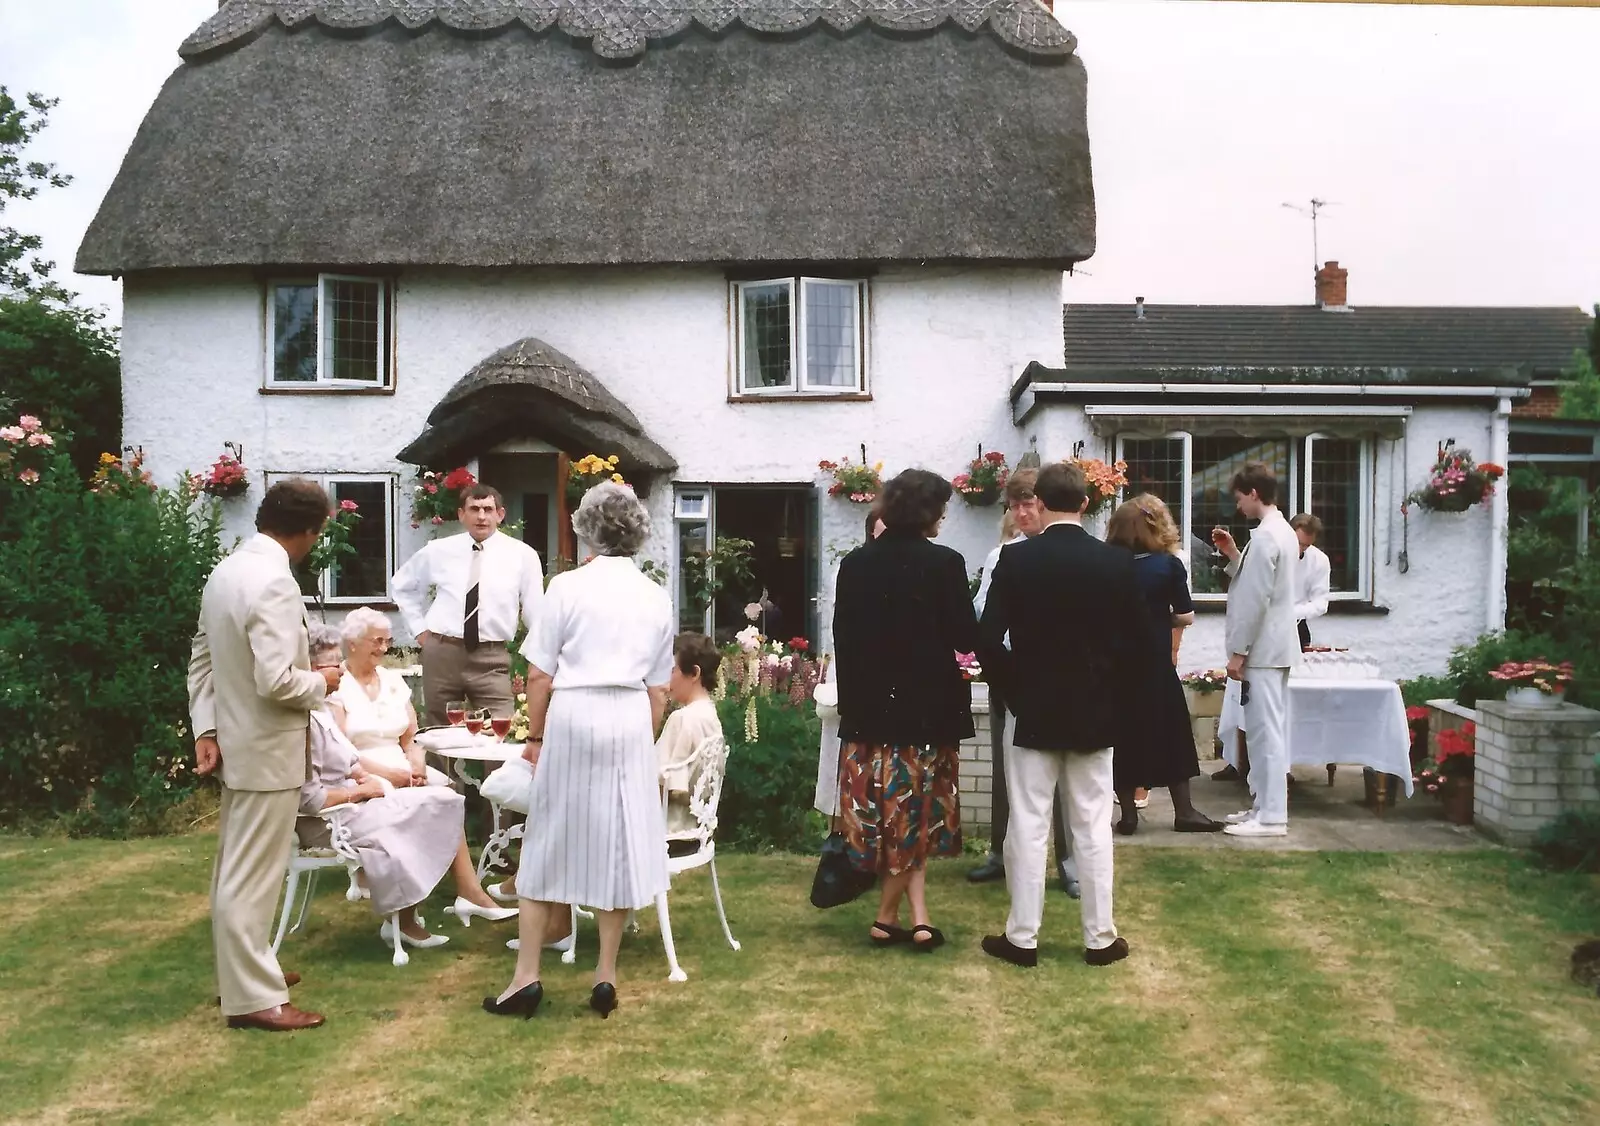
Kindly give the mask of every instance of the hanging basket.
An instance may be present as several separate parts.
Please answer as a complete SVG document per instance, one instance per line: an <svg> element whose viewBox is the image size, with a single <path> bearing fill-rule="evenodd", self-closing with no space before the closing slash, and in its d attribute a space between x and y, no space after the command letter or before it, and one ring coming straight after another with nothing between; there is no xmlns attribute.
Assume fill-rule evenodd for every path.
<svg viewBox="0 0 1600 1126"><path fill-rule="evenodd" d="M968 505L975 508L990 507L997 503L1001 496L1003 491L1000 487L991 487L981 491L973 492L963 491L959 493L963 501Z"/></svg>

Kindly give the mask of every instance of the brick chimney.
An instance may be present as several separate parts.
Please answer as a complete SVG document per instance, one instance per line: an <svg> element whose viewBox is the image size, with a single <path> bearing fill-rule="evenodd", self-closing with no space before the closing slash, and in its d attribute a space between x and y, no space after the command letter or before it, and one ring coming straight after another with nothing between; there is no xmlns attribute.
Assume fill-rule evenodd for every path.
<svg viewBox="0 0 1600 1126"><path fill-rule="evenodd" d="M1323 309L1339 311L1348 310L1347 291L1348 270L1340 267L1338 261L1329 261L1315 272L1315 291L1317 304Z"/></svg>

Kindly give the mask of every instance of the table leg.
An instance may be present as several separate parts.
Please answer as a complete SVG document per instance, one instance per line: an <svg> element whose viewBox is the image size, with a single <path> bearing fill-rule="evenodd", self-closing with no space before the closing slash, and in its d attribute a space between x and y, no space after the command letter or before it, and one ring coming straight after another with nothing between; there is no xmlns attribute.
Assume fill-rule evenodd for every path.
<svg viewBox="0 0 1600 1126"><path fill-rule="evenodd" d="M1390 775L1378 770L1375 781L1374 806L1375 813L1380 817L1383 815L1389 795L1389 783Z"/></svg>
<svg viewBox="0 0 1600 1126"><path fill-rule="evenodd" d="M1337 769L1337 764L1329 764L1326 766L1328 782L1329 787L1334 785L1335 774Z"/></svg>

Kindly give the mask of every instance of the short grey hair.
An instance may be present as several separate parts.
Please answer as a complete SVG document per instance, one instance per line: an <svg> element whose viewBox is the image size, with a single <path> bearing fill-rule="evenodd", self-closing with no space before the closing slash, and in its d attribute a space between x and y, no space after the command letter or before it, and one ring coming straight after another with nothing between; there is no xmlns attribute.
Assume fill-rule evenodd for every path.
<svg viewBox="0 0 1600 1126"><path fill-rule="evenodd" d="M315 658L323 653L333 652L337 653L342 651L340 630L323 622L310 622L308 626L309 640L309 655L315 664Z"/></svg>
<svg viewBox="0 0 1600 1126"><path fill-rule="evenodd" d="M647 509L630 488L611 482L603 482L590 488L584 495L572 518L573 529L578 539L592 547L599 554L611 556L632 556L638 552L650 535L651 521Z"/></svg>
<svg viewBox="0 0 1600 1126"><path fill-rule="evenodd" d="M351 645L365 638L375 629L383 629L392 633L392 626L387 616L376 610L366 607L358 607L348 612L338 632L346 652Z"/></svg>

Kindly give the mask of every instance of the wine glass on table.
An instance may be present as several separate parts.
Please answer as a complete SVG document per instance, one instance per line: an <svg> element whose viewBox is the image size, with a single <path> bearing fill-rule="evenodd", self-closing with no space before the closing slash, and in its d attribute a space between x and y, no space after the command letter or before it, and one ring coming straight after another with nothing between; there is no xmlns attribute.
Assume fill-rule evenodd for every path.
<svg viewBox="0 0 1600 1126"><path fill-rule="evenodd" d="M486 712L480 709L476 709L467 713L464 718L464 723L469 733L473 736L479 735L484 727Z"/></svg>
<svg viewBox="0 0 1600 1126"><path fill-rule="evenodd" d="M449 701L446 706L445 717L448 723L453 726L461 726L466 718L466 701Z"/></svg>
<svg viewBox="0 0 1600 1126"><path fill-rule="evenodd" d="M490 719L490 726L497 740L503 742L509 733L512 720L510 715L493 715Z"/></svg>

